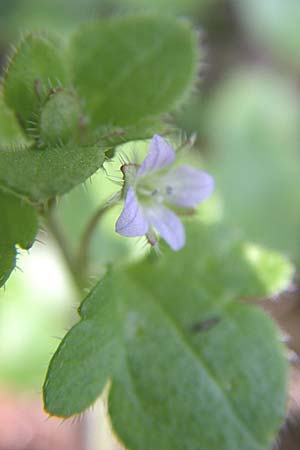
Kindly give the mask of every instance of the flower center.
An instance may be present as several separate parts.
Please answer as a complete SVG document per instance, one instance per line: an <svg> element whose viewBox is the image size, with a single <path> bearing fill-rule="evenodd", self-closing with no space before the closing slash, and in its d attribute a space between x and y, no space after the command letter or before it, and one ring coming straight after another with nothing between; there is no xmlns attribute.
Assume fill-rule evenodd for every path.
<svg viewBox="0 0 300 450"><path fill-rule="evenodd" d="M167 197L173 194L173 187L170 185L163 186L159 185L159 181L153 177L149 179L144 179L139 182L136 187L136 192L139 198L143 201L155 201L161 203L167 200Z"/></svg>
<svg viewBox="0 0 300 450"><path fill-rule="evenodd" d="M134 188L136 194L141 202L145 203L152 202L162 203L168 200L168 196L169 197L174 194L174 188L170 184L166 184L162 183L162 174L153 174L145 176L139 177L137 176L137 172L140 166L136 164L125 164L120 168L123 174L124 182L124 192L126 193L130 185Z"/></svg>

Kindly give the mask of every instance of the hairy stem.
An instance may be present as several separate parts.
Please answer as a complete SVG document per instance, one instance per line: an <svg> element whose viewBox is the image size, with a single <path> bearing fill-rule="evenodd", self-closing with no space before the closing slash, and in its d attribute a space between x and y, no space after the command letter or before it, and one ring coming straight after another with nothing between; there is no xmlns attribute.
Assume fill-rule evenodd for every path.
<svg viewBox="0 0 300 450"><path fill-rule="evenodd" d="M71 275L73 282L81 295L85 283L84 274L78 270L78 267L76 263L76 259L71 250L68 244L67 239L63 231L59 225L55 217L54 212L54 207L55 201L53 200L49 203L48 207L43 209L42 214L45 219L47 227L58 246L63 258L66 265Z"/></svg>
<svg viewBox="0 0 300 450"><path fill-rule="evenodd" d="M120 194L116 194L110 201L98 208L87 224L82 236L79 247L77 259L77 266L78 270L83 272L87 269L88 263L88 255L92 237L99 222L103 217L107 211L108 211L118 202L120 198Z"/></svg>

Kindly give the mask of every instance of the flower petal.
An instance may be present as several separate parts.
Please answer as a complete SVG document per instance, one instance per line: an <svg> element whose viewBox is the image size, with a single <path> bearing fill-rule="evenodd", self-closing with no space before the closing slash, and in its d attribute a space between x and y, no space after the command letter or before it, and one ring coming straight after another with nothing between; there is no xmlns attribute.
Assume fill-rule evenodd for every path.
<svg viewBox="0 0 300 450"><path fill-rule="evenodd" d="M214 180L211 175L187 165L182 165L170 171L165 175L161 177L159 184L159 189L164 197L165 201L180 207L194 207L212 194L214 187Z"/></svg>
<svg viewBox="0 0 300 450"><path fill-rule="evenodd" d="M132 187L129 187L122 212L117 221L115 229L120 234L124 236L131 237L141 236L145 234L148 230L149 225L141 207L138 202L137 198L134 191Z"/></svg>
<svg viewBox="0 0 300 450"><path fill-rule="evenodd" d="M160 204L153 204L152 208L147 208L146 213L147 218L149 222L158 232L161 236L174 251L180 250L185 244L185 231L182 223L176 214L167 208Z"/></svg>
<svg viewBox="0 0 300 450"><path fill-rule="evenodd" d="M151 172L159 170L172 164L175 159L175 152L171 147L163 138L158 135L154 135L150 144L149 150L147 155L137 173L138 176L147 174Z"/></svg>

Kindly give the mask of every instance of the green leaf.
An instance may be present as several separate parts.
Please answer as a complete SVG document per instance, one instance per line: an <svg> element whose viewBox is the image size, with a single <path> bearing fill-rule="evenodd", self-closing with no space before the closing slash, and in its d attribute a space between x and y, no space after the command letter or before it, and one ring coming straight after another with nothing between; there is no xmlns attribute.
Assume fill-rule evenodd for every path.
<svg viewBox="0 0 300 450"><path fill-rule="evenodd" d="M29 198L32 202L39 203L57 195L63 194L67 192L75 186L83 182L101 167L105 157L104 150L98 147L82 147L74 145L42 149L27 149L17 148L13 150L0 150L0 186L5 189L10 191L23 197Z"/></svg>
<svg viewBox="0 0 300 450"><path fill-rule="evenodd" d="M5 102L14 110L24 129L30 132L32 126L32 122L36 124L38 109L46 99L52 88L66 83L67 79L64 65L62 49L57 41L45 35L30 33L23 38L12 55L4 79L3 89Z"/></svg>
<svg viewBox="0 0 300 450"><path fill-rule="evenodd" d="M270 293L271 288L257 276L257 271L248 262L243 243L222 228L204 227L194 225L188 227L187 247L177 254L165 249L163 256L154 259L150 257L142 263L114 274L110 272L94 289L80 307L81 321L73 327L63 340L51 362L44 386L44 402L49 413L65 417L78 413L92 404L111 380L108 402L108 408L114 430L127 448L137 450L195 450L265 450L272 440L285 412L287 367L277 330L271 320L258 308L237 302L237 298Z"/></svg>
<svg viewBox="0 0 300 450"><path fill-rule="evenodd" d="M38 223L37 214L34 208L20 199L6 193L0 191L0 209L1 213L0 224L0 287L4 284L15 266L16 252L16 245L17 245L24 249L29 249L33 243L38 229Z"/></svg>
<svg viewBox="0 0 300 450"><path fill-rule="evenodd" d="M41 145L60 145L68 143L70 140L79 138L80 126L80 118L81 114L79 101L74 91L63 89L58 89L47 99L41 110L40 123L40 135Z"/></svg>
<svg viewBox="0 0 300 450"><path fill-rule="evenodd" d="M1 91L0 94L0 148L5 147L17 145L26 145L26 140L22 130L21 130L14 114L5 104L3 98Z"/></svg>
<svg viewBox="0 0 300 450"><path fill-rule="evenodd" d="M89 24L80 29L71 40L70 51L71 74L73 74L73 83L79 94L86 103L86 112L90 117L92 129L101 125L124 126L134 124L139 121L165 113L182 103L190 92L197 76L198 62L197 36L191 29L188 23L170 18L150 16L143 16L121 17Z"/></svg>

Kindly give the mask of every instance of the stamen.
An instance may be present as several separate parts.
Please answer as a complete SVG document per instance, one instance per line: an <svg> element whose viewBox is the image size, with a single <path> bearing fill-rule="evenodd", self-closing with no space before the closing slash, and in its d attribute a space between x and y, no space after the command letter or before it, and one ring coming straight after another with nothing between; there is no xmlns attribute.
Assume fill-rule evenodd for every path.
<svg viewBox="0 0 300 450"><path fill-rule="evenodd" d="M157 194L158 192L158 190L156 189L152 191L148 189L141 187L139 187L138 190L138 192L144 195L148 196L152 196Z"/></svg>

